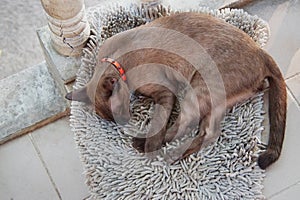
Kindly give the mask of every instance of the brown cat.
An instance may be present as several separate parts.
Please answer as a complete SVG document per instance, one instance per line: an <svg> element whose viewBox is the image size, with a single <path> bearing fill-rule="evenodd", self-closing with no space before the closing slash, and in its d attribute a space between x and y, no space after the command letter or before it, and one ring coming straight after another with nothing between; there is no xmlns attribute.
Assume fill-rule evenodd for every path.
<svg viewBox="0 0 300 200"><path fill-rule="evenodd" d="M134 91L154 99L155 105L155 110L147 138L134 138L133 146L141 152L152 152L160 149L162 145L189 132L191 128L199 125L199 134L193 139L169 155L172 161L183 158L197 151L205 144L210 142L220 134L220 123L226 110L237 103L247 99L257 92L262 90L265 78L269 81L270 109L270 134L268 148L258 159L259 166L264 169L277 160L280 154L284 137L286 113L286 89L284 80L280 71L273 59L254 42L247 34L227 23L208 15L192 13L181 13L161 18L140 27L115 35L103 43L98 55L99 61L92 79L85 87L67 95L67 99L86 102L94 105L96 113L104 119L122 122L129 119L129 91ZM166 126L177 95L183 89L185 96L181 103L181 112L174 125L167 130ZM101 59L109 57L116 60L106 59Z"/></svg>

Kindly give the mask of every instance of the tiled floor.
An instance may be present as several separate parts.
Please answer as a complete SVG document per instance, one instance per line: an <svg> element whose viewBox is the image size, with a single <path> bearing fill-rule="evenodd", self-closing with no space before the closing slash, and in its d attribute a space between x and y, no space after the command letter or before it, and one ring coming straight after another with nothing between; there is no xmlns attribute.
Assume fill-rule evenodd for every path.
<svg viewBox="0 0 300 200"><path fill-rule="evenodd" d="M287 200L299 199L300 191L300 173L298 165L300 164L300 158L298 154L300 151L300 136L299 132L300 126L300 74L300 27L295 24L300 24L300 1L293 1L275 0L273 1L259 1L254 5L244 8L251 14L255 14L269 22L271 32L271 36L265 48L273 57L278 64L286 79L287 86L289 90L288 103L287 123L286 134L282 155L278 162L267 169L264 185L265 186L264 193L268 199Z"/></svg>
<svg viewBox="0 0 300 200"><path fill-rule="evenodd" d="M70 130L68 118L66 117L25 136L21 137L3 145L0 148L0 199L3 200L24 200L29 199L36 200L43 199L55 200L53 199L74 200L78 200L86 198L89 194L86 186L84 182L83 167L79 159L79 155L76 149L71 130Z"/></svg>
<svg viewBox="0 0 300 200"><path fill-rule="evenodd" d="M79 155L74 143L72 133L69 127L68 118L64 118L55 122L32 133L12 141L0 146L0 200L7 200L39 199L52 200L57 199L70 200L68 199L76 200L85 199L88 195L88 190L84 183L83 168L79 159ZM267 169L266 176L264 183L265 188L264 193L268 199L277 200L290 200L299 199L300 193L300 158L299 154L300 150L300 69L300 2L296 0L285 1L281 0L268 1L264 0L245 9L252 14L255 14L269 22L271 31L271 37L269 42L265 49L272 55L279 65L286 78L289 91L289 97L286 135L282 155L278 162Z"/></svg>

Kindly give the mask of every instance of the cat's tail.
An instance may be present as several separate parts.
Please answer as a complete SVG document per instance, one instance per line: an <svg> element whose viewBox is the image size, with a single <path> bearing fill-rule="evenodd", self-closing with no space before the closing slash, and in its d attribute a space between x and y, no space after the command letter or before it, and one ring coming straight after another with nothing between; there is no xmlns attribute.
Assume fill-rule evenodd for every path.
<svg viewBox="0 0 300 200"><path fill-rule="evenodd" d="M258 164L263 170L273 163L279 158L282 148L284 138L286 121L287 97L286 87L284 79L281 72L279 68L273 59L268 54L263 51L262 55L264 58L269 74L268 78L269 84L269 107L270 129L269 140L268 145L266 151L259 156L258 160Z"/></svg>

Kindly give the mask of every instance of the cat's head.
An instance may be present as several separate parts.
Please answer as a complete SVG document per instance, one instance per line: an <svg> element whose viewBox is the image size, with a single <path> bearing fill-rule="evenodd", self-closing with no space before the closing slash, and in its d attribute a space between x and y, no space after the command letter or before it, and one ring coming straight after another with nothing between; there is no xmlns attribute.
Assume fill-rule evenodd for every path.
<svg viewBox="0 0 300 200"><path fill-rule="evenodd" d="M75 90L67 94L66 97L69 100L83 102L93 106L97 115L104 119L122 124L126 123L130 118L129 105L130 97L130 93L127 85L125 81L120 78L120 74L113 69L108 69L103 75L96 70L90 82L84 87L80 89Z"/></svg>

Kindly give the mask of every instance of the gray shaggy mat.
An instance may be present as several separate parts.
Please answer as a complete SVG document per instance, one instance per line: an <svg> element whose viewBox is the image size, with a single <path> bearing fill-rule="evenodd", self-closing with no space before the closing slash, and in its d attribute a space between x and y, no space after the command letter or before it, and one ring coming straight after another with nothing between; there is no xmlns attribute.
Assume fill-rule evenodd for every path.
<svg viewBox="0 0 300 200"><path fill-rule="evenodd" d="M256 164L256 159L263 148L260 139L263 128L262 123L264 119L263 102L263 94L259 94L245 102L235 106L232 110L228 111L222 125L222 133L216 142L189 157L174 164L167 164L159 155L154 161L137 152L131 145L132 136L147 129L153 108L153 103L151 99L140 96L133 96L131 103L133 116L129 124L123 127L101 119L89 108L78 102L72 102L70 122L85 170L86 180L91 195L89 199L202 199L263 199L262 188L264 173ZM171 9L160 6L153 8L142 6L132 5L130 6L92 7L88 12L88 19L94 31L82 56L82 64L79 70L74 88L79 88L85 85L91 78L97 59L96 55L104 40L119 32L141 25L156 18L172 14ZM206 8L200 8L191 12L209 13L230 23L246 32L256 41L259 46L263 46L268 39L269 33L267 24L256 16L251 16L241 10L210 10ZM191 135L164 146L163 151L172 150ZM172 119L179 113L179 106L174 109ZM195 129L190 135L198 134Z"/></svg>

